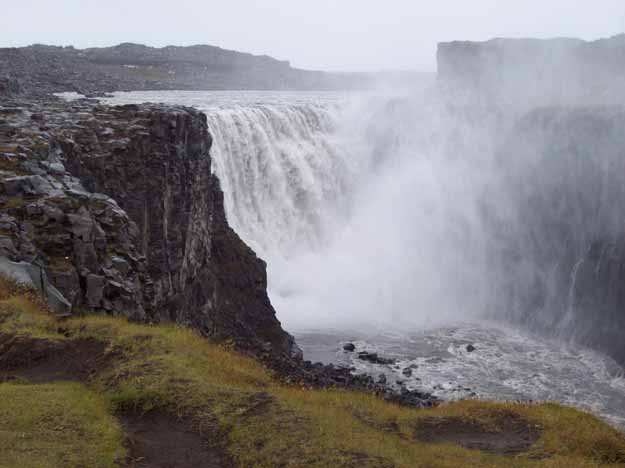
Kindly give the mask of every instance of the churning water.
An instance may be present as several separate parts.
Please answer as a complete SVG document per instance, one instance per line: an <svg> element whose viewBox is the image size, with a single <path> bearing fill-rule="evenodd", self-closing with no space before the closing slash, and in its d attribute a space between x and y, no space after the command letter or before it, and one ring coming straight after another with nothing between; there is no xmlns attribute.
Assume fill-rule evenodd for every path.
<svg viewBox="0 0 625 468"><path fill-rule="evenodd" d="M386 375L389 382L401 381L406 386L430 391L444 398L478 397L499 399L554 400L592 410L614 423L625 428L625 380L619 366L610 358L579 346L533 335L507 325L484 321L486 299L497 293L489 266L489 242L479 210L481 189L491 184L493 141L494 116L462 121L430 99L336 93L247 92L171 92L118 93L107 103L163 102L193 106L205 111L213 138L213 170L221 180L229 222L243 239L268 263L269 295L285 328L294 333L309 359L353 365L359 371ZM374 350L398 360L397 367L367 364L341 349L345 340L353 341L359 350ZM412 376L405 376L402 369L412 366ZM465 345L472 344L477 349L469 354Z"/></svg>

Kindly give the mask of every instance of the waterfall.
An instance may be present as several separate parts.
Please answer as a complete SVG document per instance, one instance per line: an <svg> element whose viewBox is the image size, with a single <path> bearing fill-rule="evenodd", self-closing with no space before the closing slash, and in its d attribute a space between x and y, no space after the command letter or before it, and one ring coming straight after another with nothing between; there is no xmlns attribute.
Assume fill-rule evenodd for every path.
<svg viewBox="0 0 625 468"><path fill-rule="evenodd" d="M357 96L326 93L148 92L123 96L124 102L158 101L196 106L205 112L214 143L211 151L213 169L221 180L228 219L238 234L268 263L268 295L285 327L292 331L313 327L351 328L364 324L415 329L429 325L486 318L521 323L538 331L587 342L625 360L622 277L625 277L621 207L625 198L622 179L625 113L618 110L540 109L524 116L447 99L435 92L417 96ZM594 279L582 274L584 264L596 266ZM580 246L591 246L580 259Z"/></svg>
<svg viewBox="0 0 625 468"><path fill-rule="evenodd" d="M280 254L288 258L296 249L317 250L329 234L330 213L347 213L351 192L362 163L347 144L341 141L339 110L336 106L284 104L276 105L258 104L217 109L207 109L208 125L214 140L212 151L215 172L221 180L229 222L238 233L262 255Z"/></svg>
<svg viewBox="0 0 625 468"><path fill-rule="evenodd" d="M323 97L300 103L296 100L255 102L203 107L214 142L211 151L215 172L221 180L229 223L268 262L269 296L287 328L341 326L377 323L383 327L406 322L423 324L455 317L469 318L479 297L484 295L484 264L478 257L482 249L473 186L480 167L478 155L483 153L483 139L448 124L450 119L440 108L417 105L415 99L397 99L391 96L377 99L330 101ZM467 146L473 158L459 159L454 151L444 154L451 136Z"/></svg>
<svg viewBox="0 0 625 468"><path fill-rule="evenodd" d="M561 333L569 330L575 326L575 313L576 291L577 277L580 266L584 263L584 259L582 256L575 264L572 269L570 276L570 283L567 296L567 309L563 320L559 328Z"/></svg>

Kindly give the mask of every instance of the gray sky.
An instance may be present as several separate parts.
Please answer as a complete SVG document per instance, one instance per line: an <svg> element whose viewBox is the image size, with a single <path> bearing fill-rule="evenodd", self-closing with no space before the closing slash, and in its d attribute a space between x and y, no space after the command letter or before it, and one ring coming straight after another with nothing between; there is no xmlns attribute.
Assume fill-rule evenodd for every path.
<svg viewBox="0 0 625 468"><path fill-rule="evenodd" d="M456 39L483 40L495 37L537 37L570 36L592 39L609 36L625 31L625 0L429 0L158 0L6 0L0 10L0 46L20 46L35 43L44 43L82 47L112 45L121 42L137 42L156 46L204 43L290 60L293 66L312 69L341 70L414 69L434 71L436 42Z"/></svg>

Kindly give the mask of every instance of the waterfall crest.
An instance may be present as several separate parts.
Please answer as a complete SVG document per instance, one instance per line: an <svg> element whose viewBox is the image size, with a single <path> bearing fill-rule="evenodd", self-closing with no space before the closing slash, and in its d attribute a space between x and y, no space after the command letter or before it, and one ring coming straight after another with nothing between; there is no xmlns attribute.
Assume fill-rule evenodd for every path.
<svg viewBox="0 0 625 468"><path fill-rule="evenodd" d="M348 145L341 141L339 110L336 106L284 104L274 105L259 104L207 110L208 124L214 139L212 153L214 164L213 169L221 180L229 221L236 231L262 255L280 254L288 258L297 249L317 250L331 230L327 224L331 222L329 213L344 213L348 209L350 194L363 161L357 159Z"/></svg>

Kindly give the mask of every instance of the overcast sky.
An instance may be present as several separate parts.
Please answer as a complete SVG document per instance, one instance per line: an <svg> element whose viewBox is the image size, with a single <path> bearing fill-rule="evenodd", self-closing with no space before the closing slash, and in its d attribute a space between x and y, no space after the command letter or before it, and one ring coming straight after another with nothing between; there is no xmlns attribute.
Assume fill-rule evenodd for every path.
<svg viewBox="0 0 625 468"><path fill-rule="evenodd" d="M122 42L137 42L155 46L205 43L290 60L293 66L312 69L344 70L414 69L435 71L436 42L456 39L483 40L495 37L541 37L564 36L591 39L610 36L625 31L625 0L296 0L20 0L4 1L0 11L0 46L17 46L42 43L83 47L112 45Z"/></svg>

